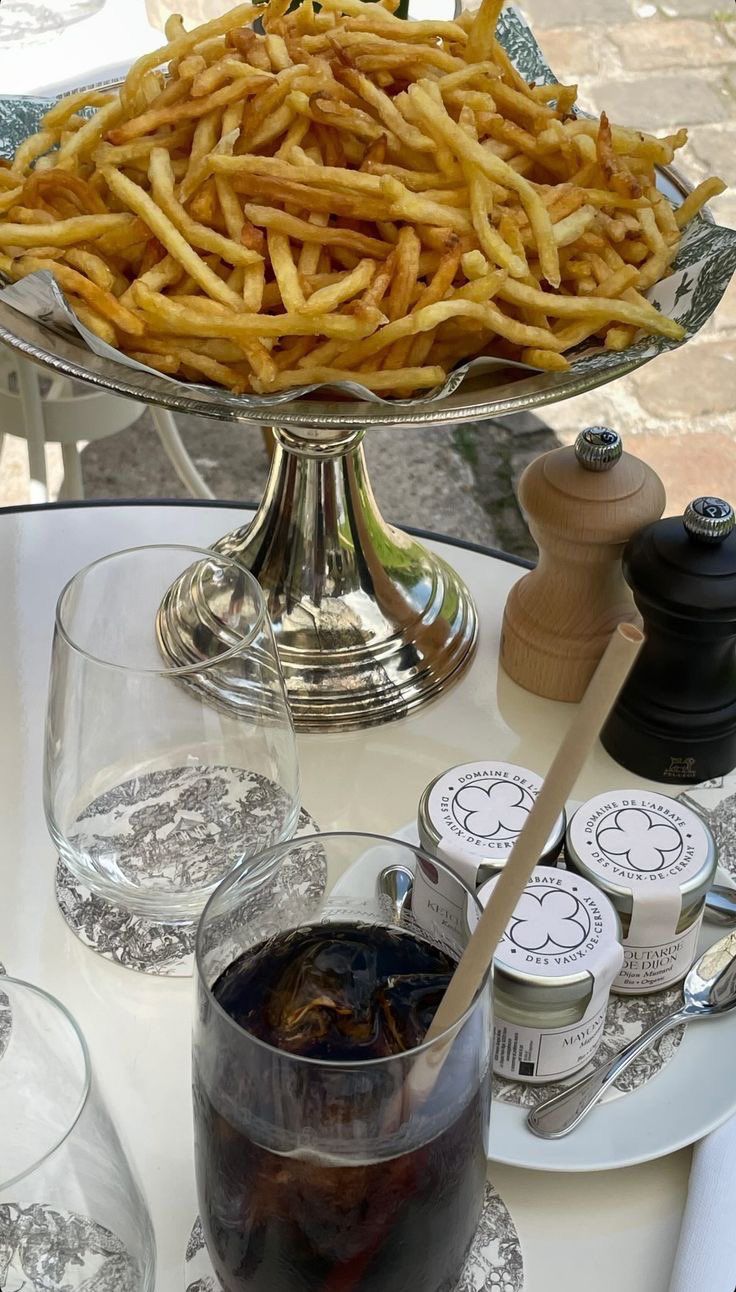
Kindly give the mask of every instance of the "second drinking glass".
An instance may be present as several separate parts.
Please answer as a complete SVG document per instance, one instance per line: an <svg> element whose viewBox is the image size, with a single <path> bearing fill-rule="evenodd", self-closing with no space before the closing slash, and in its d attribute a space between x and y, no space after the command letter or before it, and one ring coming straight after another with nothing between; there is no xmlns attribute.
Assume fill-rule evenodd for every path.
<svg viewBox="0 0 736 1292"><path fill-rule="evenodd" d="M138 547L106 556L76 574L62 591L57 606L47 714L44 795L47 823L63 863L91 892L136 915L162 921L195 921L212 889L240 862L293 835L300 809L299 774L293 726L263 595L254 577L236 562L211 552L182 545ZM166 664L157 640L157 614L162 601L188 566L198 595L197 615L216 623L231 647L204 662L176 668Z"/></svg>
<svg viewBox="0 0 736 1292"><path fill-rule="evenodd" d="M86 1043L74 1019L58 1001L30 983L0 977L0 1286L4 1292L155 1292L155 1242L147 1207L93 1074Z"/></svg>

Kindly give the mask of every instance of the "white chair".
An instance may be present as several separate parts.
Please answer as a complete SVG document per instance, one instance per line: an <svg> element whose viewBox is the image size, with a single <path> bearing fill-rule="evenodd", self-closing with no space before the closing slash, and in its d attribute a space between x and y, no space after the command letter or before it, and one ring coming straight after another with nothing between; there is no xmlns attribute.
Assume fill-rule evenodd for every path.
<svg viewBox="0 0 736 1292"><path fill-rule="evenodd" d="M26 440L30 475L30 498L32 503L42 503L48 500L45 448L47 441L61 444L64 477L60 495L65 499L83 499L83 486L78 444L114 434L132 425L145 410L145 405L89 387L76 386L67 378L55 375L46 391L41 389L42 369L0 345L0 451L5 432ZM196 468L185 448L171 412L151 406L150 412L161 443L180 480L194 497L212 498L213 494Z"/></svg>

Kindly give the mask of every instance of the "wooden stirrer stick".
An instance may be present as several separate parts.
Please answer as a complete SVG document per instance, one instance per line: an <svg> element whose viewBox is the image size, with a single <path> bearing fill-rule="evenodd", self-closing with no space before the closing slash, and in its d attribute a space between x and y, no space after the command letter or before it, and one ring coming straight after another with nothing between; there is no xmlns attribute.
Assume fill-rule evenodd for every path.
<svg viewBox="0 0 736 1292"><path fill-rule="evenodd" d="M624 683L644 640L642 632L631 624L620 624L612 637L546 776L526 822L494 887L488 903L464 951L427 1034L425 1041L434 1039L460 1019L471 1004L484 978L497 946L511 918L563 807Z"/></svg>

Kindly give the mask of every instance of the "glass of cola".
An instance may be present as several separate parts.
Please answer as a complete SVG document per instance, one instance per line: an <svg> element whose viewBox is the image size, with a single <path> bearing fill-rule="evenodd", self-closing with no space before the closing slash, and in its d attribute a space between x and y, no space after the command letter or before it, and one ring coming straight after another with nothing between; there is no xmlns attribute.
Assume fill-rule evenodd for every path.
<svg viewBox="0 0 736 1292"><path fill-rule="evenodd" d="M199 930L193 1067L196 1167L201 1218L211 1259L226 1292L450 1292L457 1285L480 1215L484 1190L490 1097L490 974L458 1026L428 1043L423 1038L480 913L476 897L459 882L451 912L399 905L383 892L379 877L386 866L441 865L410 845L372 835L332 834L281 842L222 881L205 910Z"/></svg>

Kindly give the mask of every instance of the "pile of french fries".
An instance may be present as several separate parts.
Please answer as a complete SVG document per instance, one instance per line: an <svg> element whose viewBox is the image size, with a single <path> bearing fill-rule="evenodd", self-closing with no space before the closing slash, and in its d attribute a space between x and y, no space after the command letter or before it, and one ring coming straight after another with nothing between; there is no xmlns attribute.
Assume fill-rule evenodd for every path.
<svg viewBox="0 0 736 1292"><path fill-rule="evenodd" d="M396 397L437 387L456 364L485 353L552 371L568 368L567 351L590 337L612 350L625 350L641 332L680 340L683 330L649 303L643 293L669 272L685 225L724 184L708 179L675 210L656 187L655 166L671 163L687 132L662 138L573 116L576 86L526 84L495 37L502 0L484 0L479 10L453 21L402 21L393 13L397 0L307 0L289 12L289 0L271 0L264 6L246 4L187 33L179 16L166 23L167 45L137 60L119 92L89 89L60 99L0 173L0 269L11 279L50 269L80 320L108 343L163 373L263 395L305 384L351 380Z"/></svg>

